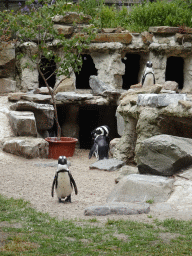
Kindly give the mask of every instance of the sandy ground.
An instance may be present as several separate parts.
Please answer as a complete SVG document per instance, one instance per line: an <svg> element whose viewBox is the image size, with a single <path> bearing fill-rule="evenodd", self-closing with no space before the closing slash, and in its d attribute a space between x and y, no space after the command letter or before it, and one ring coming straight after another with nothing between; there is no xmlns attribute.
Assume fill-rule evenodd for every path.
<svg viewBox="0 0 192 256"><path fill-rule="evenodd" d="M94 216L85 216L84 213L85 208L95 205L102 205L106 203L106 199L107 197L116 185L114 181L118 174L117 171L113 172L109 172L89 169L89 165L95 161L94 158L90 160L88 158L88 150L82 150L76 149L74 156L72 158L68 158L71 164L70 169L78 187L78 196L73 191L72 196L72 203L65 204L63 203L59 203L56 194L52 199L51 194L51 188L54 175L56 170L57 160L45 159L27 159L2 152L0 152L0 164L1 168L0 177L0 193L6 196L16 198L23 198L23 199L31 202L32 207L42 212L48 212L51 216L58 217L60 220L65 219L88 219L96 217ZM102 222L104 222L108 219L126 219L149 222L156 218L160 219L171 218L182 219L187 220L192 219L192 205L191 194L189 194L188 203L182 200L183 204L178 201L178 196L181 192L179 189L178 193L172 196L170 203L151 205L151 209L148 214L132 215L127 216L117 215L97 216L96 218ZM185 192L182 192L181 199ZM182 178L179 182L183 182ZM177 187L181 188L181 184ZM187 188L185 188L186 194L187 192Z"/></svg>
<svg viewBox="0 0 192 256"><path fill-rule="evenodd" d="M27 159L4 152L0 148L0 194L4 195L8 197L19 198L29 201L34 208L42 212L47 212L52 216L62 219L86 219L95 218L95 216L85 216L84 211L87 207L95 205L102 205L106 203L106 199L115 186L115 179L118 175L118 171L110 172L89 169L90 164L94 163L96 158L88 159L89 150L84 150L76 149L73 157L68 158L71 164L70 170L76 182L78 189L78 195L72 194L72 203L65 204L59 203L56 194L52 199L51 194L52 183L57 167L57 160L47 159ZM108 219L126 219L140 221L150 222L156 218L161 219L172 218L187 220L192 219L192 181L181 178L176 178L173 194L167 202L162 204L152 204L150 212L146 214L124 216L120 215L97 216L96 218L104 223ZM0 142L6 137L11 136L11 132L6 114L8 110L7 97L0 97ZM192 168L190 172L192 173Z"/></svg>

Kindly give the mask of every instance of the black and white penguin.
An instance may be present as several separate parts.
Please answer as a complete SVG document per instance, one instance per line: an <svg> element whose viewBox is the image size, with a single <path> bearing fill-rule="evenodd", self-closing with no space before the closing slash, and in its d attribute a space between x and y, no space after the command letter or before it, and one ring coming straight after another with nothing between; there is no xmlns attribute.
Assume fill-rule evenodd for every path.
<svg viewBox="0 0 192 256"><path fill-rule="evenodd" d="M152 68L152 64L153 65L151 61L147 61L146 66L146 68L142 77L142 85L143 87L147 86L151 86L155 84L155 77L154 72Z"/></svg>
<svg viewBox="0 0 192 256"><path fill-rule="evenodd" d="M91 158L94 153L95 155L98 161L99 160L108 159L109 143L106 136L100 135L99 135L94 139L94 143L89 153L89 159Z"/></svg>
<svg viewBox="0 0 192 256"><path fill-rule="evenodd" d="M58 168L55 175L52 186L52 191L51 193L53 198L54 194L54 188L55 186L56 193L60 203L61 201L62 203L61 199L65 198L67 199L63 202L70 202L71 204L71 194L74 188L76 196L78 192L77 187L75 181L72 176L68 168L67 159L65 156L60 156L58 159Z"/></svg>
<svg viewBox="0 0 192 256"><path fill-rule="evenodd" d="M106 125L95 128L91 133L92 137L94 141L93 145L89 153L89 159L91 158L94 153L95 155L98 161L99 160L108 159L109 143L109 134L110 128Z"/></svg>

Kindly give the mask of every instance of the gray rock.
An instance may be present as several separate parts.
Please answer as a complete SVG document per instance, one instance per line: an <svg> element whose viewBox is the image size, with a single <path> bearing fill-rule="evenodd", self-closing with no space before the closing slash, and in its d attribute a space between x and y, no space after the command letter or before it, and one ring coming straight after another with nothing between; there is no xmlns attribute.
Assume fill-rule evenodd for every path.
<svg viewBox="0 0 192 256"><path fill-rule="evenodd" d="M26 100L32 102L40 103L45 104L50 104L52 101L52 99L50 95L34 94L24 94L26 95L21 95L21 99Z"/></svg>
<svg viewBox="0 0 192 256"><path fill-rule="evenodd" d="M127 203L111 203L113 204L108 204L101 206L93 206L86 208L84 214L87 216L92 216L94 215L99 216L103 216L111 214L124 215L131 215L136 214L149 213L150 209L150 208L149 204L145 204Z"/></svg>
<svg viewBox="0 0 192 256"><path fill-rule="evenodd" d="M139 94L138 96L137 105L142 106L160 107L165 107L169 105L169 104L173 104L173 103L177 104L179 100L186 100L186 94L151 94Z"/></svg>
<svg viewBox="0 0 192 256"><path fill-rule="evenodd" d="M115 93L116 91L114 87L108 84L106 84L100 80L99 80L97 76L92 76L94 75L90 76L89 83L91 88L92 88L94 96L95 95L102 95L107 93L105 92L113 92Z"/></svg>
<svg viewBox="0 0 192 256"><path fill-rule="evenodd" d="M115 183L117 183L123 178L128 175L133 174L137 174L139 173L138 168L138 167L128 165L124 165L118 172L117 175L118 175L116 179L115 178Z"/></svg>
<svg viewBox="0 0 192 256"><path fill-rule="evenodd" d="M9 93L8 96L8 100L12 102L12 101L15 102L21 100L21 96L26 95L26 93L20 92L17 92L13 93Z"/></svg>
<svg viewBox="0 0 192 256"><path fill-rule="evenodd" d="M121 138L115 138L111 140L109 146L109 156L113 158L115 150L115 148L120 139Z"/></svg>
<svg viewBox="0 0 192 256"><path fill-rule="evenodd" d="M179 84L177 82L173 81L166 81L163 85L163 89L173 91L178 92Z"/></svg>
<svg viewBox="0 0 192 256"><path fill-rule="evenodd" d="M152 137L141 142L140 147L137 152L136 159L138 167L140 173L149 173L159 175L170 176L191 165L192 163L192 139L174 136L168 135L157 135Z"/></svg>
<svg viewBox="0 0 192 256"><path fill-rule="evenodd" d="M125 126L123 117L116 111L117 126L117 131L120 136L122 136L123 135Z"/></svg>
<svg viewBox="0 0 192 256"><path fill-rule="evenodd" d="M6 78L2 78L1 80L0 78L0 94L10 93L11 92L15 92L16 90L16 81Z"/></svg>
<svg viewBox="0 0 192 256"><path fill-rule="evenodd" d="M126 176L122 179L120 181L115 187L109 196L108 195L107 201L108 203L121 202L140 203L144 203L148 200L153 200L155 203L160 202L164 202L168 200L173 189L173 185L174 179L169 178L165 177L148 175L133 174L129 174L131 175Z"/></svg>
<svg viewBox="0 0 192 256"><path fill-rule="evenodd" d="M181 173L180 172L179 177L181 177L187 180L188 180L192 181L192 166L188 166L190 167L188 168Z"/></svg>
<svg viewBox="0 0 192 256"><path fill-rule="evenodd" d="M10 108L11 110L22 111L29 111L33 112L35 116L37 129L38 131L51 129L50 128L53 126L54 120L54 109L52 105L46 104L40 104L32 102L24 101L18 101L18 102L11 105Z"/></svg>
<svg viewBox="0 0 192 256"><path fill-rule="evenodd" d="M73 92L60 92L56 94L55 99L58 101L60 101L64 103L68 102L69 104L69 102L78 101L83 101L93 99L93 95L91 94L80 94Z"/></svg>
<svg viewBox="0 0 192 256"><path fill-rule="evenodd" d="M53 28L57 31L58 31L59 34L66 35L71 35L74 31L74 27L73 26L69 26L57 24L56 24L52 26L54 27Z"/></svg>
<svg viewBox="0 0 192 256"><path fill-rule="evenodd" d="M1 42L0 51L0 77L3 78L14 78L15 76L15 47L14 43Z"/></svg>
<svg viewBox="0 0 192 256"><path fill-rule="evenodd" d="M49 95L49 91L47 87L42 87L40 88L36 88L33 92L34 94L38 94Z"/></svg>
<svg viewBox="0 0 192 256"><path fill-rule="evenodd" d="M11 127L12 128L15 135L16 136L30 136L37 137L37 131L35 117L33 112L23 111L10 111L8 114L9 119Z"/></svg>
<svg viewBox="0 0 192 256"><path fill-rule="evenodd" d="M38 158L36 157L44 158L48 158L49 146L48 142L47 142L43 139L39 138L27 137L15 137L17 138L12 138L6 139L3 143L3 151L27 158Z"/></svg>
<svg viewBox="0 0 192 256"><path fill-rule="evenodd" d="M52 18L53 22L59 24L71 24L76 23L80 24L85 23L85 24L89 22L91 20L91 16L90 15L86 15L82 13L72 12L66 12L65 15L57 15Z"/></svg>
<svg viewBox="0 0 192 256"><path fill-rule="evenodd" d="M98 169L106 171L114 171L120 168L124 165L125 165L125 162L119 160L114 158L110 158L112 159L108 159L100 160L96 162L89 166L91 167L88 168L93 169Z"/></svg>

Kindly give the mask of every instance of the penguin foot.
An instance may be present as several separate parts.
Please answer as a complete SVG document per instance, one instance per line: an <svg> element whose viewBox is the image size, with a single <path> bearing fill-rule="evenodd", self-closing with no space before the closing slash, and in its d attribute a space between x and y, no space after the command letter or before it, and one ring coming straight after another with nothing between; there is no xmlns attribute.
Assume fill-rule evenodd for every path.
<svg viewBox="0 0 192 256"><path fill-rule="evenodd" d="M61 198L58 198L60 204L62 202Z"/></svg>
<svg viewBox="0 0 192 256"><path fill-rule="evenodd" d="M69 195L64 202L69 203L67 202L71 203L71 195Z"/></svg>

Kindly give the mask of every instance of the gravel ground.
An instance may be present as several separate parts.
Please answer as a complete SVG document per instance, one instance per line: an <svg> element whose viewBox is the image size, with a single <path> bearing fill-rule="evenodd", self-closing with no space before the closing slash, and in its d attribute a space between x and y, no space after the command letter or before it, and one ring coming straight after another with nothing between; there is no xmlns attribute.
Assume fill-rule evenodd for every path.
<svg viewBox="0 0 192 256"><path fill-rule="evenodd" d="M54 175L57 168L57 160L45 159L27 159L2 152L0 152L0 163L1 167L0 178L0 193L6 196L16 198L23 198L23 199L31 202L32 207L42 212L47 212L52 216L57 217L60 219L88 219L96 217L94 216L85 216L84 213L85 208L95 205L102 205L106 203L106 199L107 197L116 185L114 181L118 174L117 171L109 172L89 169L89 165L95 161L95 158L88 160L88 150L84 150L76 149L74 156L72 158L68 158L71 164L70 169L78 187L78 196L73 191L72 196L72 203L59 203L56 194L52 199L51 194L51 188ZM176 187L179 189L170 199L170 204L157 204L151 205L151 211L147 214L133 215L125 216L119 215L97 216L96 218L102 222L104 222L108 219L128 219L132 220L150 222L155 218L162 219L174 217L174 218L187 220L192 219L192 194L188 193L185 200L178 201L182 192L183 196L186 195L181 190L181 182L186 181L183 179L177 179L180 185ZM184 183L185 191L187 193L186 182Z"/></svg>

